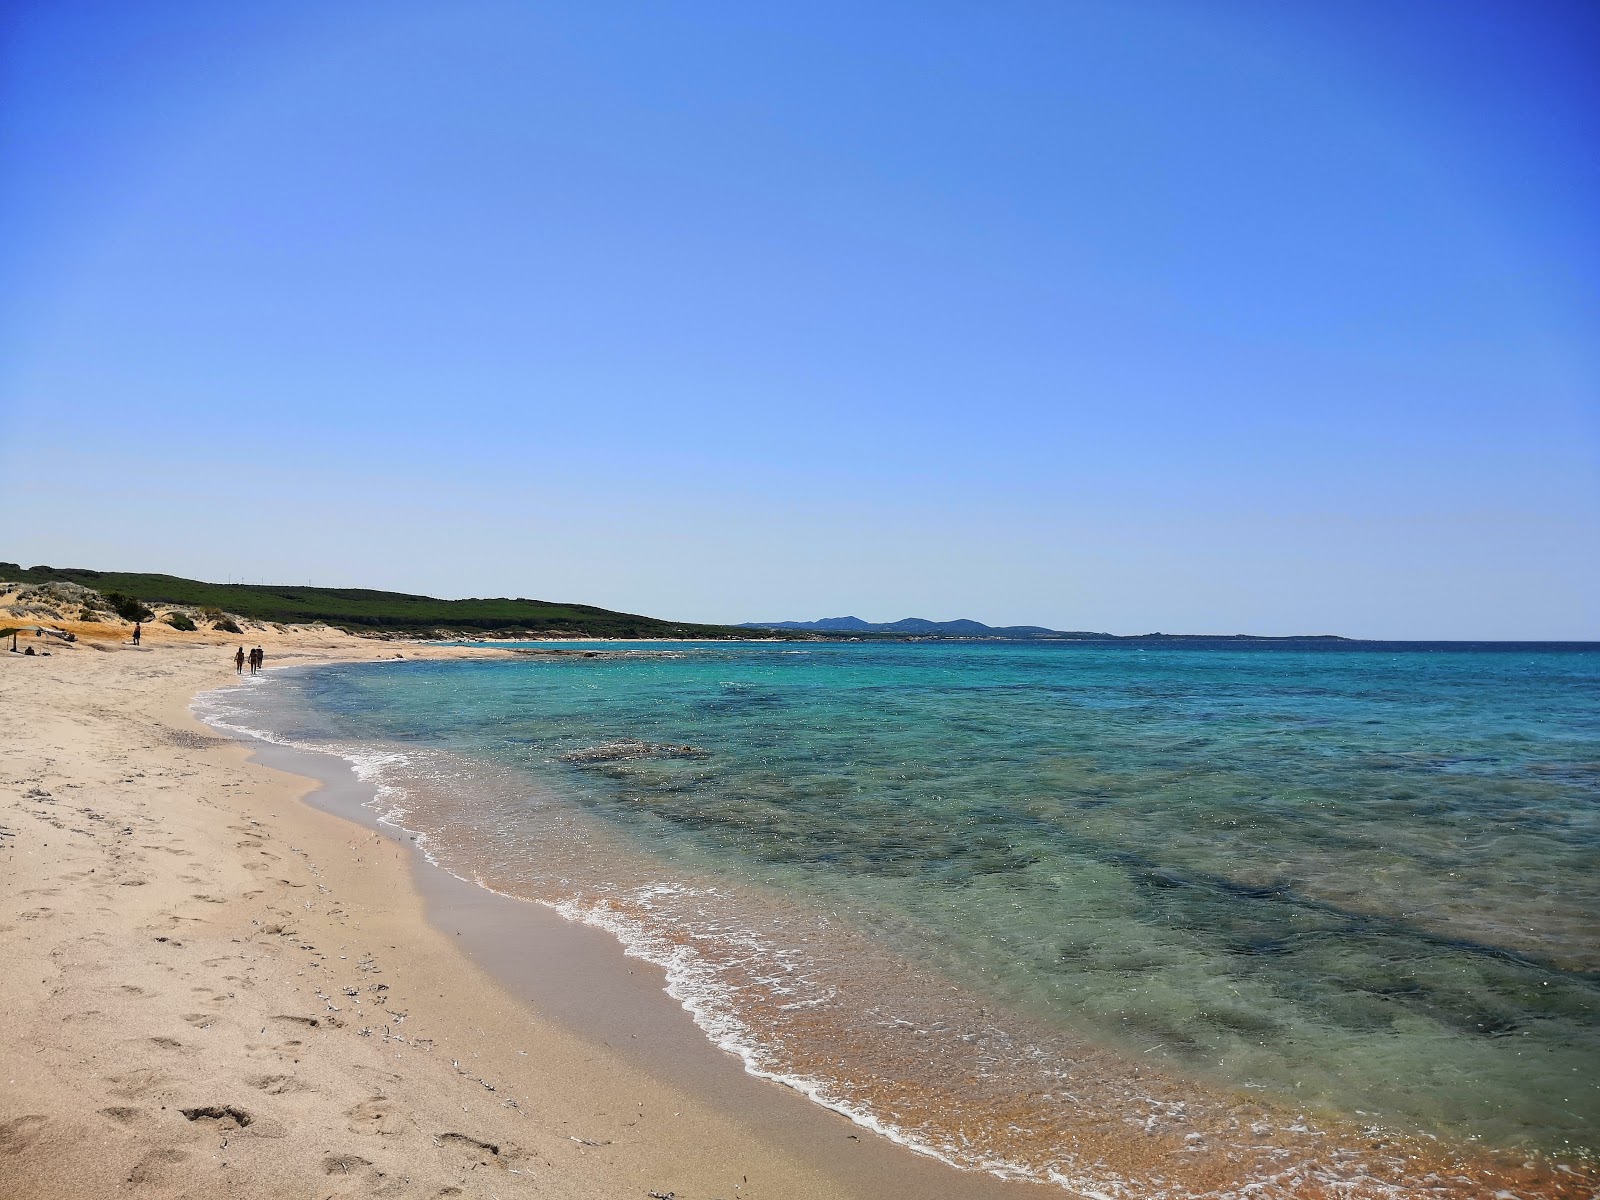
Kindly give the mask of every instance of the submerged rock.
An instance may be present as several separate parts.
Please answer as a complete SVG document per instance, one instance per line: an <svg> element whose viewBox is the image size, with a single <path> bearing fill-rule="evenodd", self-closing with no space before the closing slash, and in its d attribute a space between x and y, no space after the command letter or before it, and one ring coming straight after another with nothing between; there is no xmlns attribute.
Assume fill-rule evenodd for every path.
<svg viewBox="0 0 1600 1200"><path fill-rule="evenodd" d="M706 758L710 756L710 751L690 745L657 744L636 740L621 740L569 752L560 756L561 760L581 765L651 758Z"/></svg>

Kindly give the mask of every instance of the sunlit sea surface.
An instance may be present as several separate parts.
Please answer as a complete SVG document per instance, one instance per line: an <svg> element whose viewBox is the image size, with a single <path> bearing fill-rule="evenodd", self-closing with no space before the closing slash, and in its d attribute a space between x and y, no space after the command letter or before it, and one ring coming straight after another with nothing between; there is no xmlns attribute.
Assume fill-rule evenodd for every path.
<svg viewBox="0 0 1600 1200"><path fill-rule="evenodd" d="M1600 647L1431 644L634 643L574 646L496 661L400 662L282 671L203 701L211 719L346 755L380 787L380 804L450 870L604 927L667 968L673 991L711 1036L747 1061L866 1123L955 1162L1110 1195L1292 1193L1318 1183L1338 1195L1407 1188L1416 1141L1539 1164L1518 1186L1551 1194L1593 1168L1600 1085Z"/></svg>

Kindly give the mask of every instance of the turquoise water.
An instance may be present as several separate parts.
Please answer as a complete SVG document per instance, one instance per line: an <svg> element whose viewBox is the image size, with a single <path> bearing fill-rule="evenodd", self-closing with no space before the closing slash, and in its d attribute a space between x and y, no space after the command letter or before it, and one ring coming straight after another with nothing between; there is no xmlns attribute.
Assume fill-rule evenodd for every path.
<svg viewBox="0 0 1600 1200"><path fill-rule="evenodd" d="M411 748L493 768L493 798L456 804L448 820L492 831L499 877L554 861L552 811L566 809L668 871L828 912L896 955L958 983L1034 1030L1056 1028L1203 1083L1393 1125L1556 1151L1596 1145L1600 1067L1600 652L1588 647L1288 646L868 643L622 646L492 661L337 666L274 678L267 724L291 740Z"/></svg>

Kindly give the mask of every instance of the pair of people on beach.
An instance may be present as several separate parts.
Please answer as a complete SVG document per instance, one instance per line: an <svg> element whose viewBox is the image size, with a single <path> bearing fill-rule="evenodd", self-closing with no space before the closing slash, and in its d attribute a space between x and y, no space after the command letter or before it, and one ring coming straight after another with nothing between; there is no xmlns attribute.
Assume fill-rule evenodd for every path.
<svg viewBox="0 0 1600 1200"><path fill-rule="evenodd" d="M264 661L264 650L259 647L252 649L247 656L244 648L240 645L235 656L236 673L242 675L244 666L248 663L252 676L258 672Z"/></svg>

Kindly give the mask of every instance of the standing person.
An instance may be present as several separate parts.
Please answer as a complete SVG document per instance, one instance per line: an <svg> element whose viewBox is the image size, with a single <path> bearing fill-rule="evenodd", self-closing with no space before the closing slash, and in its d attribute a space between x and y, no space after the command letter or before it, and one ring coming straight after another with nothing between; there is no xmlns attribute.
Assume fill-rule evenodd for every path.
<svg viewBox="0 0 1600 1200"><path fill-rule="evenodd" d="M252 651L252 674L257 673L262 667L264 660L264 652L262 648L258 646Z"/></svg>
<svg viewBox="0 0 1600 1200"><path fill-rule="evenodd" d="M137 646L141 642L142 624L136 620L135 628L132 635L132 643Z"/></svg>
<svg viewBox="0 0 1600 1200"><path fill-rule="evenodd" d="M242 645L237 650L236 654L234 658L236 669L236 673L242 675L246 657L246 653Z"/></svg>

